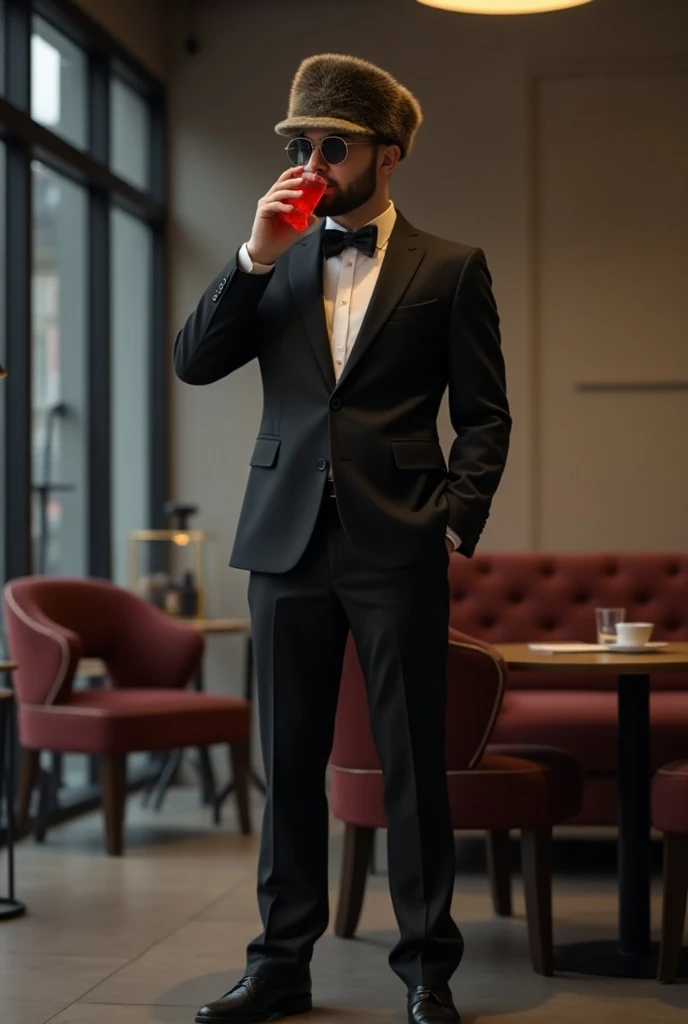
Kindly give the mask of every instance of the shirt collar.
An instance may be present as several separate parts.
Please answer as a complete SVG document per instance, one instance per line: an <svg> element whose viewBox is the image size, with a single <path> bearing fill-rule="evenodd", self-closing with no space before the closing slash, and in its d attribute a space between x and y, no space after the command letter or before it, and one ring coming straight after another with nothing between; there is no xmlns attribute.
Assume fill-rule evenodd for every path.
<svg viewBox="0 0 688 1024"><path fill-rule="evenodd" d="M397 212L391 200L386 210L376 218L368 223L377 226L378 230L378 237L377 246L378 250L385 249L388 243L397 218ZM347 229L328 216L325 222L325 230L335 230L346 231Z"/></svg>

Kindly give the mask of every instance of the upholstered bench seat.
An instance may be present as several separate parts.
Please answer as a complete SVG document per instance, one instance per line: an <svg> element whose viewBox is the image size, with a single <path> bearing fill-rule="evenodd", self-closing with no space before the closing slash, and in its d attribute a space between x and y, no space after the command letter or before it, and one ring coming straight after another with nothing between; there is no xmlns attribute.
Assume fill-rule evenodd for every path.
<svg viewBox="0 0 688 1024"><path fill-rule="evenodd" d="M615 775L617 770L618 695L616 691L550 690L515 690L507 689L492 737L494 743L552 744L554 736L557 745L566 750L584 764L588 774ZM651 765L653 773L669 760L676 760L688 752L686 737L688 733L688 691L667 690L651 692Z"/></svg>

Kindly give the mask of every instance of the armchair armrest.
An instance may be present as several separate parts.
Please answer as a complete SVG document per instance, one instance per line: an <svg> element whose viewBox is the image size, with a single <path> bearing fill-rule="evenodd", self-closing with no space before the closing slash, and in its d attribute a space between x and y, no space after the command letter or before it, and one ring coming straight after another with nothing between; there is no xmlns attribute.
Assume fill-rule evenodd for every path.
<svg viewBox="0 0 688 1024"><path fill-rule="evenodd" d="M484 641L450 627L449 636L447 676L447 754L449 770L466 770L479 762L491 735L502 703L506 679L506 664L496 649Z"/></svg>
<svg viewBox="0 0 688 1024"><path fill-rule="evenodd" d="M83 652L83 645L80 637L72 630L55 622L45 615L37 605L30 604L26 607L18 602L13 593L12 580L4 588L6 623L10 653L19 666L13 674L15 694L19 703L51 704L59 702L60 698L69 693L76 669Z"/></svg>

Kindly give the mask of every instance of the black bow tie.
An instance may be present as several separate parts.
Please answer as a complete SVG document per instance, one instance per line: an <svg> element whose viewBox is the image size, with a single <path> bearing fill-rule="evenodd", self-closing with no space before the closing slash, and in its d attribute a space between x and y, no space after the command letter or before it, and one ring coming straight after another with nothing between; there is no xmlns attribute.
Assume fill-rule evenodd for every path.
<svg viewBox="0 0 688 1024"><path fill-rule="evenodd" d="M377 247L378 228L374 225L368 225L355 232L332 229L324 230L322 234L322 246L325 259L340 255L345 248L353 247L366 256L374 257Z"/></svg>

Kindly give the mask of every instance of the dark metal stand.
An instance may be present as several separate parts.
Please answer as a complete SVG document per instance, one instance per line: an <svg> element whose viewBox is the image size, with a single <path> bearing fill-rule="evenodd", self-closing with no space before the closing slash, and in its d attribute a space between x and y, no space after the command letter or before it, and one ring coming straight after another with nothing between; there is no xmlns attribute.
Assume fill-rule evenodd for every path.
<svg viewBox="0 0 688 1024"><path fill-rule="evenodd" d="M650 852L650 677L646 675L622 675L618 676L618 772L619 806L618 868L619 872L619 940L611 942L588 942L559 948L556 952L556 970L592 975L631 978L656 978L658 953L657 944L651 942L650 915L651 865ZM688 951L684 951L684 958L688 964Z"/></svg>
<svg viewBox="0 0 688 1024"><path fill-rule="evenodd" d="M15 899L14 886L14 797L15 790L14 771L16 754L15 747L15 733L12 712L14 704L12 699L0 699L0 812L4 800L6 812L6 829L8 872L8 896L0 899L0 921L18 917L25 913L26 908L23 903Z"/></svg>

